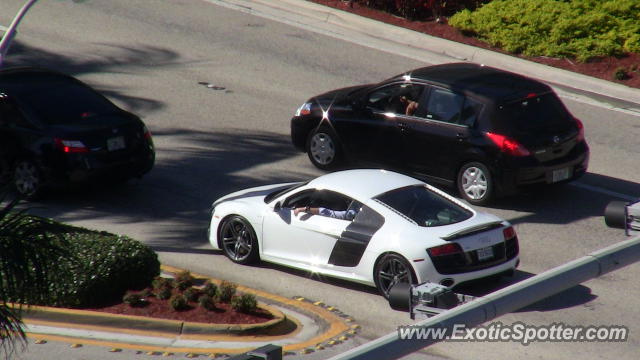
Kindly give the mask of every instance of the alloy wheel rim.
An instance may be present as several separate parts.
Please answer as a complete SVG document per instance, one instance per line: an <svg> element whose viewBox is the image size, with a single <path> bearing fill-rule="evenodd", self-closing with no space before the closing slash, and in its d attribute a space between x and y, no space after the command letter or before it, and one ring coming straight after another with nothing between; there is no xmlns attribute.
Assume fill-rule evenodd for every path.
<svg viewBox="0 0 640 360"><path fill-rule="evenodd" d="M252 249L253 238L247 225L242 221L235 219L226 222L222 231L222 239L225 250L234 261L242 261L248 258Z"/></svg>
<svg viewBox="0 0 640 360"><path fill-rule="evenodd" d="M381 290L388 296L390 290L395 284L403 282L406 283L411 283L410 278L409 271L405 265L400 260L396 258L391 259L387 260L382 264L378 273L377 274Z"/></svg>
<svg viewBox="0 0 640 360"><path fill-rule="evenodd" d="M475 200L479 200L483 198L486 194L488 189L488 184L487 177L481 169L477 167L468 167L464 172L462 176L462 187L464 192L470 199Z"/></svg>
<svg viewBox="0 0 640 360"><path fill-rule="evenodd" d="M326 165L330 164L333 160L335 156L335 146L330 136L324 133L316 133L312 138L310 144L310 150L311 154L315 161L322 165Z"/></svg>
<svg viewBox="0 0 640 360"><path fill-rule="evenodd" d="M34 165L28 162L22 162L15 168L15 185L17 189L21 194L28 195L33 194L37 189L39 185L40 181L39 177L38 172Z"/></svg>

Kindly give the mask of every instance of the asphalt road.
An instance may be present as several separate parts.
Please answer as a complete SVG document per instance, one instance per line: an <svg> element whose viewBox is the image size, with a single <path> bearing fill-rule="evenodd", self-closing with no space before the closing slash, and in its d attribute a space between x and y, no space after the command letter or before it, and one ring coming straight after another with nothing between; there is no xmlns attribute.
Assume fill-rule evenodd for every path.
<svg viewBox="0 0 640 360"><path fill-rule="evenodd" d="M93 188L54 193L36 205L33 211L68 223L129 235L154 247L166 263L286 296L300 295L326 302L355 317L363 329L357 343L392 332L399 325L411 323L406 314L393 311L373 289L266 264L250 267L233 265L219 253L211 250L205 238L208 205L217 197L249 186L306 179L323 173L312 166L305 155L294 151L289 140L289 119L297 107L311 95L342 86L377 81L427 63L385 51L378 43L374 48L339 40L300 28L196 0L92 1L77 3L70 1L41 1L32 8L21 26L17 43L12 47L7 65L36 64L68 72L93 85L122 106L141 115L153 133L157 149L157 166L144 179L111 189ZM563 100L575 115L583 120L592 153L589 173L577 185L507 198L487 210L513 222L520 237L522 264L515 278L496 284L485 284L462 290L479 295L535 274L624 239L623 232L607 228L601 218L605 205L613 199L640 197L640 163L637 159L640 118L637 113L619 110L616 101L603 102L562 91ZM536 305L499 319L505 323L520 321L537 326L557 322L573 325L627 325L631 335L626 343L536 343L525 347L517 343L445 343L429 348L427 353L439 357L461 359L553 358L557 359L636 358L640 343L639 286L640 266L635 265L586 283ZM102 349L69 350L67 345L51 344L31 347L21 358L34 360L52 352L68 359L116 357ZM6 25L24 1L3 0L0 6L0 24ZM209 83L221 89L208 88L199 82ZM323 358L319 353L302 358Z"/></svg>

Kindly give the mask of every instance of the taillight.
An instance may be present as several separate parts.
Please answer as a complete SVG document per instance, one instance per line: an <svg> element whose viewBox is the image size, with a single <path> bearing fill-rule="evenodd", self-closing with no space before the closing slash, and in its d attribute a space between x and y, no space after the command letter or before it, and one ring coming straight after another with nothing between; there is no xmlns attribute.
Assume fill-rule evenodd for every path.
<svg viewBox="0 0 640 360"><path fill-rule="evenodd" d="M68 140L57 138L55 138L54 141L56 147L61 150L65 153L85 153L90 151L81 141L77 140Z"/></svg>
<svg viewBox="0 0 640 360"><path fill-rule="evenodd" d="M487 132L486 135L491 141L499 147L501 151L507 154L515 156L526 156L530 155L529 150L515 140L509 138L503 135Z"/></svg>
<svg viewBox="0 0 640 360"><path fill-rule="evenodd" d="M585 140L584 127L583 123L578 119L576 117L575 119L578 130L578 134L576 137L576 141L579 142Z"/></svg>
<svg viewBox="0 0 640 360"><path fill-rule="evenodd" d="M508 240L510 240L516 237L516 233L514 228L511 225L503 230L503 233L505 241Z"/></svg>
<svg viewBox="0 0 640 360"><path fill-rule="evenodd" d="M143 137L148 140L150 140L152 139L152 135L151 133L145 125L143 128Z"/></svg>
<svg viewBox="0 0 640 360"><path fill-rule="evenodd" d="M446 244L434 247L427 249L428 252L430 256L438 256L449 255L463 252L459 244L455 243L448 243Z"/></svg>

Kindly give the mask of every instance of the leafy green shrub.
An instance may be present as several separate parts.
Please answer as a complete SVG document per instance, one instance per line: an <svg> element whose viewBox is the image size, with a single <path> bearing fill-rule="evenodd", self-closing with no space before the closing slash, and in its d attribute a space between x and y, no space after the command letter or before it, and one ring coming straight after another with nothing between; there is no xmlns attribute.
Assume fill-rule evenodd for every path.
<svg viewBox="0 0 640 360"><path fill-rule="evenodd" d="M123 298L123 302L131 306L132 307L141 307L145 306L149 303L148 302L141 293L126 293Z"/></svg>
<svg viewBox="0 0 640 360"><path fill-rule="evenodd" d="M237 285L234 283L224 280L223 280L220 285L219 290L219 297L221 302L229 303L235 294L236 293Z"/></svg>
<svg viewBox="0 0 640 360"><path fill-rule="evenodd" d="M216 297L218 294L218 286L214 283L208 280L207 280L204 285L203 290L202 288L203 293L211 297Z"/></svg>
<svg viewBox="0 0 640 360"><path fill-rule="evenodd" d="M169 304L170 308L176 311L178 311L187 310L189 307L187 299L183 294L174 294L169 300Z"/></svg>
<svg viewBox="0 0 640 360"><path fill-rule="evenodd" d="M170 298L172 295L172 289L167 287L163 287L158 290L157 289L156 297L161 300L165 300Z"/></svg>
<svg viewBox="0 0 640 360"><path fill-rule="evenodd" d="M36 217L30 216L22 221L46 222L50 228L43 236L54 233L61 234L60 243L66 244L64 248L68 257L50 256L40 260L47 262L46 266L48 270L45 274L48 284L47 291L33 291L20 297L19 294L10 294L11 300L28 304L76 307L98 306L107 302L121 299L126 291L132 289L141 289L147 286L160 271L160 264L156 254L148 246L127 237L75 227ZM6 278L0 268L0 279Z"/></svg>
<svg viewBox="0 0 640 360"><path fill-rule="evenodd" d="M251 294L244 294L240 296L234 296L231 300L231 306L237 311L247 313L254 312L257 308L257 301L255 295Z"/></svg>
<svg viewBox="0 0 640 360"><path fill-rule="evenodd" d="M199 289L194 287L189 287L191 288L186 289L183 294L187 299L190 302L196 302L202 293L203 292Z"/></svg>
<svg viewBox="0 0 640 360"><path fill-rule="evenodd" d="M207 294L202 294L198 299L198 304L205 309L211 311L216 309L214 297L211 296Z"/></svg>
<svg viewBox="0 0 640 360"><path fill-rule="evenodd" d="M556 0L495 0L474 11L464 10L457 13L449 19L449 24L470 35L474 35L491 44L510 52L531 56L543 56L575 58L582 62L592 58L606 56L617 56L627 52L638 52L640 48L640 24L637 20L640 16L640 3L636 0L605 0L599 1L585 0L560 1Z"/></svg>
<svg viewBox="0 0 640 360"><path fill-rule="evenodd" d="M175 276L174 280L177 288L183 291L192 286L193 286L195 278L193 277L189 271L185 270L175 275Z"/></svg>

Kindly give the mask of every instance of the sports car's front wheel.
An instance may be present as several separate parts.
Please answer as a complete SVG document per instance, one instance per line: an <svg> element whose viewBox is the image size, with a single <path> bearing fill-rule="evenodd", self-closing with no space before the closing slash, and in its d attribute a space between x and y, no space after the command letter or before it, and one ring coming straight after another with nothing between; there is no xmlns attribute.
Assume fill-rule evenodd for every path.
<svg viewBox="0 0 640 360"><path fill-rule="evenodd" d="M257 238L253 229L247 220L240 216L236 215L224 219L220 227L219 234L221 241L222 248L226 256L235 263L244 264L248 264L254 262L258 259L258 247Z"/></svg>
<svg viewBox="0 0 640 360"><path fill-rule="evenodd" d="M398 283L403 283L414 284L417 280L412 268L410 264L401 255L390 253L383 256L376 264L374 271L374 279L376 286L381 294L388 299L391 288Z"/></svg>

